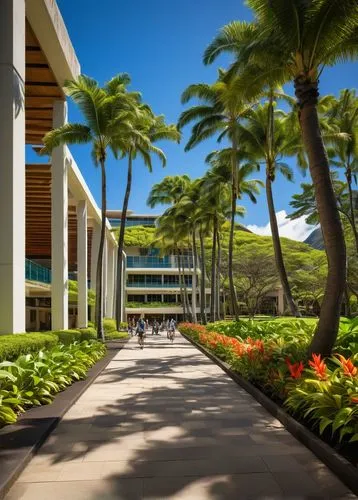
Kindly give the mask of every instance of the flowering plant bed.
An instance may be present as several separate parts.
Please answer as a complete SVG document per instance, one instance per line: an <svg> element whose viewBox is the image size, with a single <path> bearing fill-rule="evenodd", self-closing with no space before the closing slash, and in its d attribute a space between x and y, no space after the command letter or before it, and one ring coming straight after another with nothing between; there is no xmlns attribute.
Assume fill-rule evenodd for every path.
<svg viewBox="0 0 358 500"><path fill-rule="evenodd" d="M322 437L332 446L339 449L352 461L357 461L358 453L358 374L356 344L352 344L343 339L337 347L337 353L330 358L324 359L317 355L307 358L306 351L310 335L299 334L290 340L287 335L279 336L271 326L267 335L243 338L238 335L233 336L225 335L213 331L215 324L210 326L210 332L205 326L184 323L179 326L180 331L196 341L229 365L232 370L253 384L297 419ZM233 322L235 333L239 331L239 324ZM243 327L243 332L247 333L247 323Z"/></svg>

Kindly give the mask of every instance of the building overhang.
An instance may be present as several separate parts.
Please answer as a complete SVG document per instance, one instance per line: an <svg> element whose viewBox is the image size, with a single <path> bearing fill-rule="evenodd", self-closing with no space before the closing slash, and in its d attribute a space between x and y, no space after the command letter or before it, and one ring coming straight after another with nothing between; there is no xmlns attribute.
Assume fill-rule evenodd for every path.
<svg viewBox="0 0 358 500"><path fill-rule="evenodd" d="M80 65L61 14L55 0L26 0L26 17L38 41L59 86L63 87L65 80L74 79L78 77L80 73Z"/></svg>

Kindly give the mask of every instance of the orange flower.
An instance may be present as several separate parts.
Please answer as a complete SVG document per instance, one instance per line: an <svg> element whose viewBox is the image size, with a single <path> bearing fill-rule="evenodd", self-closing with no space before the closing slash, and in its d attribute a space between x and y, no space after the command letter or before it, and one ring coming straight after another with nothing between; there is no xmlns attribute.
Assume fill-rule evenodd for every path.
<svg viewBox="0 0 358 500"><path fill-rule="evenodd" d="M327 368L327 366L323 360L321 359L321 355L312 354L313 361L309 361L309 365L313 368L317 376L320 380L326 380L327 376L326 372Z"/></svg>
<svg viewBox="0 0 358 500"><path fill-rule="evenodd" d="M347 359L342 355L337 355L342 365L343 371L344 371L344 375L353 377L357 375L358 371L358 368L354 366L353 362L349 359Z"/></svg>
<svg viewBox="0 0 358 500"><path fill-rule="evenodd" d="M351 402L357 404L358 404L358 395L356 396L352 396L351 398Z"/></svg>
<svg viewBox="0 0 358 500"><path fill-rule="evenodd" d="M291 363L288 357L285 361L290 373L290 374L293 379L297 379L301 378L303 370L304 370L304 366L302 361L291 364Z"/></svg>

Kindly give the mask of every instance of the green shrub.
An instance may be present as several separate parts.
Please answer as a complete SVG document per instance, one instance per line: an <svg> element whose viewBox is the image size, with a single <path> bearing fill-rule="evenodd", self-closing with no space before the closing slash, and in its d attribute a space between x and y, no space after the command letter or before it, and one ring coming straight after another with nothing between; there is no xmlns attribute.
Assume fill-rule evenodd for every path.
<svg viewBox="0 0 358 500"><path fill-rule="evenodd" d="M58 344L49 349L44 349L34 354L21 355L15 362L3 361L0 365L0 426L16 422L18 414L33 406L51 403L56 393L64 389L75 381L85 378L89 368L105 355L106 349L102 343L90 341L85 341L81 343L75 343L70 345Z"/></svg>
<svg viewBox="0 0 358 500"><path fill-rule="evenodd" d="M112 318L104 318L103 322L103 326L105 334L115 331L116 331L116 320Z"/></svg>
<svg viewBox="0 0 358 500"><path fill-rule="evenodd" d="M120 331L122 332L117 331L113 331L108 333L107 333L105 337L106 340L114 340L118 339L127 338L128 336L128 332L126 331Z"/></svg>
<svg viewBox="0 0 358 500"><path fill-rule="evenodd" d="M81 334L80 339L81 341L88 340L95 340L97 337L97 333L95 328L91 327L86 327L88 328L82 328L78 329L79 333Z"/></svg>
<svg viewBox="0 0 358 500"><path fill-rule="evenodd" d="M120 330L127 331L128 329L128 323L126 322L120 322Z"/></svg>
<svg viewBox="0 0 358 500"><path fill-rule="evenodd" d="M77 342L81 341L81 334L79 330L75 329L70 329L68 330L53 331L52 333L55 334L58 338L60 343L64 344L65 345L69 345L77 341Z"/></svg>
<svg viewBox="0 0 358 500"><path fill-rule="evenodd" d="M34 353L44 348L50 348L58 343L58 337L52 333L26 333L22 334L0 335L0 362L5 360L10 361L14 360L23 354Z"/></svg>

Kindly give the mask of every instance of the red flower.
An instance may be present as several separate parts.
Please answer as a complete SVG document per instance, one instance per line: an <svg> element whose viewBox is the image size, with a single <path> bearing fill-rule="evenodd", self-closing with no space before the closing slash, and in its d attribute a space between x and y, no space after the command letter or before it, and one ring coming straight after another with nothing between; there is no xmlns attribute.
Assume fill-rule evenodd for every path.
<svg viewBox="0 0 358 500"><path fill-rule="evenodd" d="M293 379L297 379L301 378L303 370L304 370L304 366L302 361L291 364L291 363L288 357L285 361L290 373L290 374Z"/></svg>
<svg viewBox="0 0 358 500"><path fill-rule="evenodd" d="M323 360L321 359L321 355L312 354L313 361L309 361L309 365L313 368L317 376L320 380L326 380L327 376L326 369L327 371L327 366Z"/></svg>
<svg viewBox="0 0 358 500"><path fill-rule="evenodd" d="M352 396L351 398L351 402L357 404L358 404L358 395L356 396Z"/></svg>
<svg viewBox="0 0 358 500"><path fill-rule="evenodd" d="M354 366L353 362L349 359L347 359L342 355L337 355L342 365L343 371L344 371L344 375L354 377L352 376L356 376L358 372L358 368Z"/></svg>

